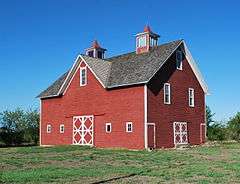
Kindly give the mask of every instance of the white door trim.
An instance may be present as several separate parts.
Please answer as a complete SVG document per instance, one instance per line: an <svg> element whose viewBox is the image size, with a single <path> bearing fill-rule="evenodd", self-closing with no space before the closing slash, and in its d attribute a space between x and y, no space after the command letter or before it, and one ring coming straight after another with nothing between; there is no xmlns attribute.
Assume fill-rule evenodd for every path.
<svg viewBox="0 0 240 184"><path fill-rule="evenodd" d="M83 115L81 116L74 116L73 119L73 126L72 143L74 145L86 145L93 146L94 144L94 116L92 115ZM87 134L85 133L89 133L91 135L91 139L88 143L84 138L84 136ZM83 124L89 119L92 124L91 124L89 128L86 128L87 127ZM75 125L75 123L78 119L81 123L80 127L78 129ZM79 134L81 138L80 139L78 143L74 137L75 137L77 133ZM82 126L82 130L80 130L80 129ZM84 127L87 129L83 129ZM89 143L90 142L92 143Z"/></svg>
<svg viewBox="0 0 240 184"><path fill-rule="evenodd" d="M155 123L147 123L147 128L148 130L148 125L153 125L154 127L154 148L156 148L156 127Z"/></svg>
<svg viewBox="0 0 240 184"><path fill-rule="evenodd" d="M188 144L188 135L187 122L174 122L173 125L174 140L174 144L175 146L177 145L181 145ZM179 136L180 138L180 142L176 142L176 137ZM179 127L179 132L176 132L176 125L180 126ZM183 136L186 136L186 140L184 142L183 139L182 140ZM182 131L182 127L185 126L185 131Z"/></svg>
<svg viewBox="0 0 240 184"><path fill-rule="evenodd" d="M205 123L201 123L200 126L200 140L202 144L203 142L203 134L202 136L203 127L202 127L203 125L205 130L206 131L206 124ZM205 132L205 134L207 133ZM204 136L205 136L206 135L204 135Z"/></svg>

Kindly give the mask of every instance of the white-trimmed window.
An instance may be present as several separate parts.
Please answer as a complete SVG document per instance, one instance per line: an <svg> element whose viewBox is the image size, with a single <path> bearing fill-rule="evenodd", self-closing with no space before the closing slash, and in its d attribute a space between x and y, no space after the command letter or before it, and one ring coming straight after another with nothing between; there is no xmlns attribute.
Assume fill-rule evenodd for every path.
<svg viewBox="0 0 240 184"><path fill-rule="evenodd" d="M52 129L52 127L49 123L47 126L47 133L51 133Z"/></svg>
<svg viewBox="0 0 240 184"><path fill-rule="evenodd" d="M165 83L164 86L164 104L170 104L171 102L171 91L170 84L169 83Z"/></svg>
<svg viewBox="0 0 240 184"><path fill-rule="evenodd" d="M112 129L111 123L106 123L105 130L106 128L106 133L111 133Z"/></svg>
<svg viewBox="0 0 240 184"><path fill-rule="evenodd" d="M86 66L84 67L80 67L80 86L84 86L87 85L87 70Z"/></svg>
<svg viewBox="0 0 240 184"><path fill-rule="evenodd" d="M138 43L137 41L137 47L142 47L146 46L147 42L146 44L147 39L146 41L146 35L142 36L141 36L137 39Z"/></svg>
<svg viewBox="0 0 240 184"><path fill-rule="evenodd" d="M61 132L59 133L64 133L64 124L61 124L60 127L59 131Z"/></svg>
<svg viewBox="0 0 240 184"><path fill-rule="evenodd" d="M132 132L133 130L133 126L132 122L126 122L126 132Z"/></svg>
<svg viewBox="0 0 240 184"><path fill-rule="evenodd" d="M178 50L177 52L176 50L176 66L178 70L182 70L182 51Z"/></svg>
<svg viewBox="0 0 240 184"><path fill-rule="evenodd" d="M195 103L194 105L194 89L193 88L189 88L189 105L190 107L194 107Z"/></svg>

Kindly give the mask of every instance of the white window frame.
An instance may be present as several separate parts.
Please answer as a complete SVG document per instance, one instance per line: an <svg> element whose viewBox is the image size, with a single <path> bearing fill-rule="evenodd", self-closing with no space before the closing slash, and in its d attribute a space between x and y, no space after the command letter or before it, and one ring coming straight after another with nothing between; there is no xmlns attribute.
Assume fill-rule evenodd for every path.
<svg viewBox="0 0 240 184"><path fill-rule="evenodd" d="M65 129L64 124L60 124L59 128L59 132L62 133L64 133ZM63 129L62 130L62 128L63 128Z"/></svg>
<svg viewBox="0 0 240 184"><path fill-rule="evenodd" d="M143 36L139 36L137 40L137 47L140 48L138 47L143 47L147 46L147 39L146 35L141 35ZM141 45L140 43L141 41Z"/></svg>
<svg viewBox="0 0 240 184"><path fill-rule="evenodd" d="M176 50L176 67L178 70L182 70L183 66L182 60L183 56L183 55L182 51L178 50L177 52ZM181 54L180 57L181 55L180 60L177 59L179 59L178 54ZM180 65L177 64L180 63Z"/></svg>
<svg viewBox="0 0 240 184"><path fill-rule="evenodd" d="M105 129L106 133L111 133L112 131L112 127L111 123L106 123L105 125ZM107 127L110 126L110 131L108 131Z"/></svg>
<svg viewBox="0 0 240 184"><path fill-rule="evenodd" d="M131 133L129 132L133 132L133 123L131 122L126 122L126 132ZM132 126L131 127L131 130L128 130L128 125Z"/></svg>
<svg viewBox="0 0 240 184"><path fill-rule="evenodd" d="M164 83L164 104L171 104L171 85L168 83ZM165 86L169 86L169 88L168 92L169 90L168 100L167 102L165 96L166 98L166 93Z"/></svg>
<svg viewBox="0 0 240 184"><path fill-rule="evenodd" d="M188 92L189 96L189 105L190 107L194 107L195 105L194 91L194 89L193 88L189 88ZM191 102L191 98L192 100L192 105Z"/></svg>
<svg viewBox="0 0 240 184"><path fill-rule="evenodd" d="M86 86L87 84L87 68L85 65L84 67L80 67L80 86ZM85 70L85 83L83 83L82 76L82 71Z"/></svg>
<svg viewBox="0 0 240 184"><path fill-rule="evenodd" d="M47 124L47 133L51 133L52 132L52 128L51 124Z"/></svg>

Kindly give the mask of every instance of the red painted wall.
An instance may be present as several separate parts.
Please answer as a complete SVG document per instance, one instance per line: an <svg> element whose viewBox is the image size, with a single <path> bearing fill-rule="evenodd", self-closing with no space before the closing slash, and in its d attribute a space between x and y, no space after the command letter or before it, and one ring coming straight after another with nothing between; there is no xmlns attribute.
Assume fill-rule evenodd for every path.
<svg viewBox="0 0 240 184"><path fill-rule="evenodd" d="M176 71L175 52L169 60L149 83L147 92L148 96L148 122L156 123L156 148L167 147L174 147L173 122L177 121L182 122L188 122L188 138L190 144L200 144L205 141L205 137L202 138L202 132L200 132L200 124L205 122L205 96L203 91L187 60L184 57L183 66L183 71L177 70ZM171 105L165 105L164 102L163 86L166 82L170 83L171 87ZM188 96L188 88L194 88L195 92L195 107L189 107Z"/></svg>
<svg viewBox="0 0 240 184"><path fill-rule="evenodd" d="M87 73L88 84L81 88L79 78L80 72L78 70L64 96L55 98L45 99L41 100L41 145L49 145L72 144L73 124L73 116L88 115L94 115L94 146L99 147L120 147L132 149L144 149L144 86L137 86L129 88L125 88L110 90L105 90L88 68ZM127 133L126 131L126 121L133 121L133 133ZM105 133L105 123L109 122L112 122L112 133ZM65 124L65 132L60 135L59 128L60 124ZM52 133L47 133L46 131L48 123L52 125Z"/></svg>

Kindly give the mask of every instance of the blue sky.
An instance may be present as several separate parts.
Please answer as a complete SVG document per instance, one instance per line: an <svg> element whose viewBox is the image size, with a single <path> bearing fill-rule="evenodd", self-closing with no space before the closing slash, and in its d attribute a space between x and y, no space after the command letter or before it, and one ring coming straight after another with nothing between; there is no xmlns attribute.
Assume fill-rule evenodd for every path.
<svg viewBox="0 0 240 184"><path fill-rule="evenodd" d="M239 11L240 5L237 1L188 1L184 0L180 1L120 1L94 0L90 1L70 0L43 0L39 1L25 0L0 0L0 97L0 111L6 109L37 107L39 101L35 97L40 91L44 89L71 66L78 53L83 53L94 39L98 39L102 46L108 49L107 56L133 51L135 46L135 34L142 31L144 25L149 24L154 31L161 35L160 43L166 42L181 38L185 39L210 89L211 95L207 97L207 103L216 114L215 119L220 120L225 120L240 110L240 73L240 60L238 56L240 49L240 15Z"/></svg>

